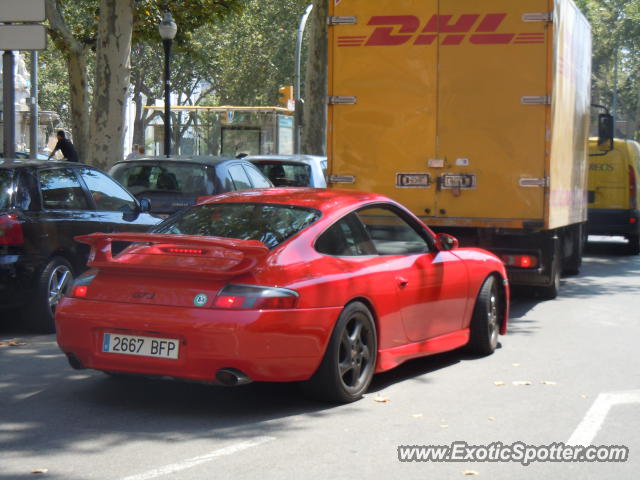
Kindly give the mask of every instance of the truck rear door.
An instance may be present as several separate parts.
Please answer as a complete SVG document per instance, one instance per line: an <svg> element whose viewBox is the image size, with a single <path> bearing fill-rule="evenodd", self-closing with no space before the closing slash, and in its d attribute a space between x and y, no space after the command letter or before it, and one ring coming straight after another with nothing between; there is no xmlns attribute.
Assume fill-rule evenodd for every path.
<svg viewBox="0 0 640 480"><path fill-rule="evenodd" d="M436 155L437 82L438 48L434 33L425 31L426 23L438 9L438 0L406 1L332 0L332 17L337 24L329 28L330 73L329 88L334 104L329 108L330 122L328 145L330 164L329 174L334 176L332 187L348 187L387 194L420 213L435 202L435 190L428 176L427 161Z"/></svg>
<svg viewBox="0 0 640 480"><path fill-rule="evenodd" d="M551 11L548 0L494 0L487 2L472 0L440 0L439 42L438 117L437 133L438 141L437 157L442 161L429 170L432 176L440 179L434 212L437 217L455 217L523 219L542 219L544 211L545 141L548 108L547 103L549 71L548 58L550 54L551 24L544 21L524 21L532 15Z"/></svg>

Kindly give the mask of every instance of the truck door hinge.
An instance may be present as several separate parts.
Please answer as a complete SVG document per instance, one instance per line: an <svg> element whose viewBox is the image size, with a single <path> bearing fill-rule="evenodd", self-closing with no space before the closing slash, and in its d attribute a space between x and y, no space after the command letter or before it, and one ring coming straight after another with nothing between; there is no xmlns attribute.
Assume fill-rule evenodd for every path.
<svg viewBox="0 0 640 480"><path fill-rule="evenodd" d="M541 13L526 13L522 15L522 20L525 22L553 22L553 11L549 12Z"/></svg>
<svg viewBox="0 0 640 480"><path fill-rule="evenodd" d="M328 16L327 19L327 25L331 26L340 25L353 25L357 24L357 17L353 16Z"/></svg>
<svg viewBox="0 0 640 480"><path fill-rule="evenodd" d="M329 96L328 99L328 105L349 104L356 104L358 99L354 96Z"/></svg>
<svg viewBox="0 0 640 480"><path fill-rule="evenodd" d="M543 178L521 178L519 181L519 185L522 187L545 187L549 186L549 177Z"/></svg>
<svg viewBox="0 0 640 480"><path fill-rule="evenodd" d="M551 96L522 96L521 99L521 103L525 105L551 105Z"/></svg>

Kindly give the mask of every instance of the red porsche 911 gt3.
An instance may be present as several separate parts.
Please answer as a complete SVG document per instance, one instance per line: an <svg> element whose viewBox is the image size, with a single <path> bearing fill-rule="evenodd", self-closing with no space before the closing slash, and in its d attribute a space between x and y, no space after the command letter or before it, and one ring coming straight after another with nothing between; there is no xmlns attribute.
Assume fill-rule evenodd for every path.
<svg viewBox="0 0 640 480"><path fill-rule="evenodd" d="M73 368L90 368L112 373L132 373L235 385L256 381L301 381L307 392L330 401L349 402L362 397L375 373L388 370L409 359L466 346L480 355L491 354L497 346L499 333L507 333L509 291L503 262L489 252L474 248L459 248L456 239L446 234L437 235L397 202L377 194L321 189L272 189L219 195L170 217L149 233L92 234L75 238L91 246L90 270L76 280L56 310L57 341ZM113 243L134 242L117 255L112 256Z"/></svg>

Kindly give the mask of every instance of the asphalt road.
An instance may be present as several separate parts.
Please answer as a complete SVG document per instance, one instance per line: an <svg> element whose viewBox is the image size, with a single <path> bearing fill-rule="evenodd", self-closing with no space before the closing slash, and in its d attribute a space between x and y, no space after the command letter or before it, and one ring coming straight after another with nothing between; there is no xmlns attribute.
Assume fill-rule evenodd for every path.
<svg viewBox="0 0 640 480"><path fill-rule="evenodd" d="M476 477L494 479L640 479L640 364L637 344L640 337L640 257L625 256L622 244L592 244L580 275L563 279L561 296L553 301L519 298L513 300L510 333L501 339L501 348L488 358L472 358L459 351L412 361L376 377L368 395L351 405L333 406L306 400L292 384L258 384L232 389L174 382L114 379L98 372L71 370L58 350L53 336L24 335L17 326L0 326L0 416L0 479L39 478L70 480L99 479L298 479L355 478L452 479ZM482 446L498 441L506 445L519 441L535 446L568 441L572 438L598 445L627 445L631 458L625 463L536 463L526 466L516 463L474 462L398 462L398 445L448 445L457 440ZM17 346L7 346L9 339L16 339ZM46 473L31 473L42 468Z"/></svg>

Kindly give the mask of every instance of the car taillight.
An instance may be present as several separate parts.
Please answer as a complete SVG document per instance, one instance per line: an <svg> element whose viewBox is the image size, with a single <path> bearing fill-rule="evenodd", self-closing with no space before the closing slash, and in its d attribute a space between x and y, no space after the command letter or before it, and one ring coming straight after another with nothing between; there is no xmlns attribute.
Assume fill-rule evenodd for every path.
<svg viewBox="0 0 640 480"><path fill-rule="evenodd" d="M229 309L286 309L295 308L299 297L298 293L290 289L274 287L236 284L229 284L222 288L218 294L214 302L214 308Z"/></svg>
<svg viewBox="0 0 640 480"><path fill-rule="evenodd" d="M89 286L97 274L97 270L89 270L75 279L75 280L71 285L66 293L67 296L75 298L85 298L88 294L88 290Z"/></svg>
<svg viewBox="0 0 640 480"><path fill-rule="evenodd" d="M637 185L636 180L637 182L635 171L633 167L629 165L629 193L630 209L637 209Z"/></svg>
<svg viewBox="0 0 640 480"><path fill-rule="evenodd" d="M528 255L501 255L501 259L504 264L509 267L526 268L534 268L538 266L538 260L536 256Z"/></svg>
<svg viewBox="0 0 640 480"><path fill-rule="evenodd" d="M21 222L15 214L8 214L6 215L0 215L0 245L20 245L24 244L24 237Z"/></svg>

